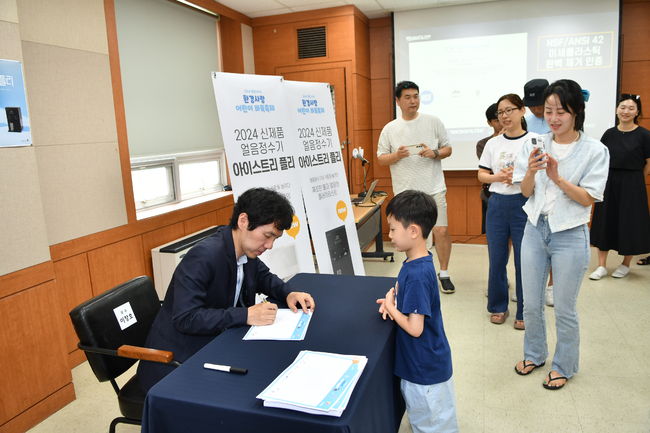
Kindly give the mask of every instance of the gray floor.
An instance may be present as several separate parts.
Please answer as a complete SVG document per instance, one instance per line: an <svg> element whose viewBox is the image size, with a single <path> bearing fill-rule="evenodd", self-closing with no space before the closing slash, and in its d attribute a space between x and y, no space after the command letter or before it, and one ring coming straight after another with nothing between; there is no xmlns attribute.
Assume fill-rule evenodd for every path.
<svg viewBox="0 0 650 433"><path fill-rule="evenodd" d="M490 325L485 307L486 301L487 247L475 245L454 245L450 270L458 293L451 295L441 295L445 327L452 348L459 423L462 432L571 432L650 433L650 372L647 361L650 357L650 266L640 267L634 265L628 277L618 280L607 276L598 282L585 279L579 298L579 309L581 324L581 357L580 372L561 391L546 391L541 385L546 368L525 377L516 376L512 367L522 357L523 332L513 330L513 314L504 325ZM73 370L73 378L78 399L29 431L34 432L106 432L111 419L120 414L111 384L97 382L85 362ZM365 260L366 274L378 276L396 276L404 256L397 255L396 263ZM619 263L619 258L610 253L608 268L611 272ZM137 432L140 428L120 425L117 432ZM555 329L548 330L551 353L555 342ZM409 421L405 418L399 433L410 433ZM547 309L549 327L553 327L553 309ZM596 267L594 252L589 273ZM515 280L510 269L510 281Z"/></svg>

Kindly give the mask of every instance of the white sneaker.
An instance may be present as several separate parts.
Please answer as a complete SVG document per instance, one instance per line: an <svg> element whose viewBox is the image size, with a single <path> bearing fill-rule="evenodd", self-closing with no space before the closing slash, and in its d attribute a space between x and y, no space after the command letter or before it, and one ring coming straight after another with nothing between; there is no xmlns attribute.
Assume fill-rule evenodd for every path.
<svg viewBox="0 0 650 433"><path fill-rule="evenodd" d="M545 302L547 306L552 307L554 306L554 298L553 287L552 285L546 287L545 296Z"/></svg>
<svg viewBox="0 0 650 433"><path fill-rule="evenodd" d="M607 269L605 267L599 266L589 275L589 279L594 280L599 280L603 277L608 275Z"/></svg>
<svg viewBox="0 0 650 433"><path fill-rule="evenodd" d="M630 272L630 268L627 266L620 264L617 268L612 274L612 277L617 278L622 278L626 276Z"/></svg>

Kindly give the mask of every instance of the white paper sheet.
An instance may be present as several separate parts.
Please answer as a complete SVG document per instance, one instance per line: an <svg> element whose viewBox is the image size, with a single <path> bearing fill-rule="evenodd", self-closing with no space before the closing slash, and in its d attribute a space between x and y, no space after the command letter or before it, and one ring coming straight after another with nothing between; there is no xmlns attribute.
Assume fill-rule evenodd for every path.
<svg viewBox="0 0 650 433"><path fill-rule="evenodd" d="M300 310L294 313L289 309L278 309L276 318L273 324L264 326L252 326L246 334L242 340L303 340L305 336L313 313L305 313Z"/></svg>

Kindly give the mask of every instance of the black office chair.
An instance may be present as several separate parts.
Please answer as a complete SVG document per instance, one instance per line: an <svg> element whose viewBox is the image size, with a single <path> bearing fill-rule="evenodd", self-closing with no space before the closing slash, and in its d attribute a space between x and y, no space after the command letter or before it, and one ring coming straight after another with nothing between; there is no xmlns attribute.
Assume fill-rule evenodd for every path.
<svg viewBox="0 0 650 433"><path fill-rule="evenodd" d="M120 389L115 380L139 360L144 360L169 364L176 366L181 365L173 357L173 352L144 348L143 346L154 319L160 308L160 302L150 277L142 276L133 279L95 297L76 307L69 313L76 333L80 341L78 347L83 350L94 373L100 382L110 381L117 394L122 417L117 417L111 422L109 432L114 433L117 423L141 425L143 407L146 394L140 387L136 374Z"/></svg>

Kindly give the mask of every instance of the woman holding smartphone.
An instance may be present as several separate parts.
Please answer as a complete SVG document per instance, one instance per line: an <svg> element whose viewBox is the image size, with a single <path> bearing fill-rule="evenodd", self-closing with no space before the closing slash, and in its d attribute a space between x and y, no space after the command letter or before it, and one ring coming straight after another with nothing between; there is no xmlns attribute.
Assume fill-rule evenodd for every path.
<svg viewBox="0 0 650 433"><path fill-rule="evenodd" d="M523 313L523 301L520 256L522 238L526 221L526 215L522 209L526 199L521 193L520 185L513 185L512 178L515 159L524 143L538 136L526 131L525 106L517 94L507 94L498 99L496 114L504 133L488 140L479 161L478 180L489 185L490 194L486 217L486 235L488 244L489 262L488 297L487 309L491 313L490 322L496 324L504 324L508 315L508 286L506 265L509 257L509 241L513 242L516 278L517 310L513 328L520 330L525 329Z"/></svg>
<svg viewBox="0 0 650 433"><path fill-rule="evenodd" d="M552 132L541 137L546 149L526 143L517 157L513 181L521 183L522 194L529 198L523 208L528 218L522 241L522 275L524 299L524 318L526 325L523 360L514 365L518 375L527 375L545 364L548 354L544 313L544 292L549 269L552 265L554 280L554 295L557 341L551 369L543 383L544 388L554 390L561 389L578 370L579 360L579 326L576 305L581 282L588 266L590 253L588 223L593 202L602 201L609 167L609 153L604 144L582 133L585 116L585 102L581 87L573 80L557 80L544 91L544 116Z"/></svg>

